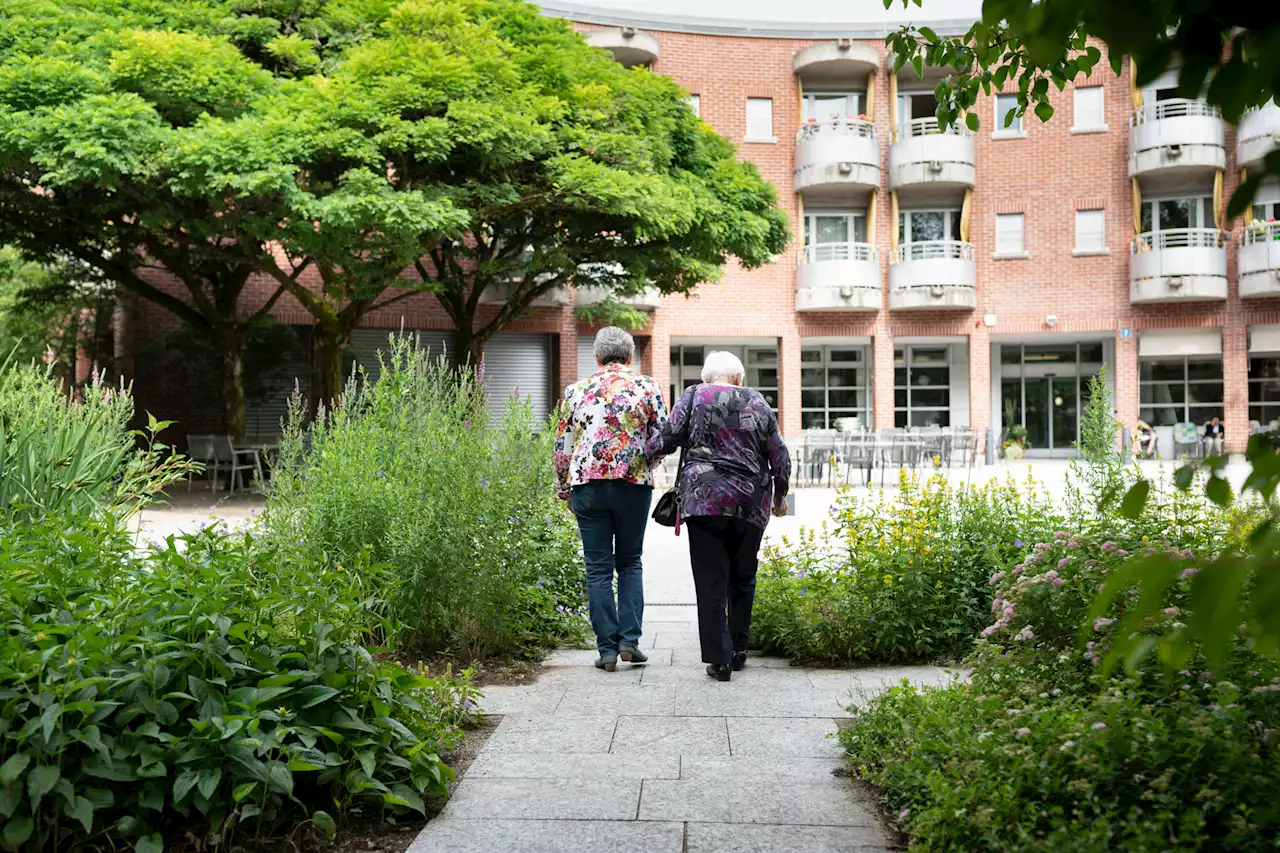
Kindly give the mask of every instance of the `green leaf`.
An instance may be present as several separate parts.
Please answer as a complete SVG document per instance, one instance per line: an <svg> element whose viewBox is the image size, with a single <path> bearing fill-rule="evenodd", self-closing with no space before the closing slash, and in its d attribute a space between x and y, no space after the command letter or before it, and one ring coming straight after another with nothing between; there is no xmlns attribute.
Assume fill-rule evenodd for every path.
<svg viewBox="0 0 1280 853"><path fill-rule="evenodd" d="M268 782L270 789L288 796L293 796L293 779L292 774L285 764L278 762L272 762L268 768Z"/></svg>
<svg viewBox="0 0 1280 853"><path fill-rule="evenodd" d="M1139 479L1124 496L1120 509L1121 514L1124 518L1135 519L1141 516L1147 502L1151 488L1150 482L1145 479Z"/></svg>
<svg viewBox="0 0 1280 853"><path fill-rule="evenodd" d="M313 824L324 833L326 837L332 839L336 833L336 824L333 818L326 811L317 811L312 814L311 819Z"/></svg>
<svg viewBox="0 0 1280 853"><path fill-rule="evenodd" d="M977 114L973 112L969 112L966 117L966 124L969 130L976 133L979 130L980 122Z"/></svg>
<svg viewBox="0 0 1280 853"><path fill-rule="evenodd" d="M0 785L8 785L20 778L22 774L29 765L31 760L29 755L25 753L16 753L3 763L0 767Z"/></svg>
<svg viewBox="0 0 1280 853"><path fill-rule="evenodd" d="M1188 463L1178 468L1174 473L1174 483L1180 489L1185 490L1189 489L1194 480L1197 467L1194 463Z"/></svg>
<svg viewBox="0 0 1280 853"><path fill-rule="evenodd" d="M392 790L384 795L384 801L390 804L403 806L411 808L425 815L425 806L421 798L415 791L402 783L392 786Z"/></svg>
<svg viewBox="0 0 1280 853"><path fill-rule="evenodd" d="M163 853L164 847L162 836L158 833L153 834L139 838L135 846L135 853Z"/></svg>
<svg viewBox="0 0 1280 853"><path fill-rule="evenodd" d="M234 788L233 795L234 802L238 803L253 793L258 786L258 782L246 782L238 785Z"/></svg>
<svg viewBox="0 0 1280 853"><path fill-rule="evenodd" d="M221 780L222 774L220 768L215 767L203 769L199 773L199 780L197 783L197 790L206 798L211 799Z"/></svg>
<svg viewBox="0 0 1280 853"><path fill-rule="evenodd" d="M184 771L174 780L173 795L174 804L179 804L196 785L199 779L198 773L193 770L189 769Z"/></svg>
<svg viewBox="0 0 1280 853"><path fill-rule="evenodd" d="M66 816L78 821L83 826L85 833L90 833L92 829L94 812L95 808L91 801L83 797L76 797L73 803L64 803L63 810Z"/></svg>
<svg viewBox="0 0 1280 853"><path fill-rule="evenodd" d="M1230 505L1234 496L1230 485L1227 480L1215 475L1209 479L1206 485L1206 496L1217 505L1225 507Z"/></svg>
<svg viewBox="0 0 1280 853"><path fill-rule="evenodd" d="M34 830L34 821L29 817L20 817L9 820L5 825L3 832L3 837L6 844L10 849L16 849L26 842L31 836Z"/></svg>
<svg viewBox="0 0 1280 853"><path fill-rule="evenodd" d="M297 696L302 702L301 708L305 709L313 707L335 696L340 694L340 690L334 688L316 684L305 687L297 691Z"/></svg>
<svg viewBox="0 0 1280 853"><path fill-rule="evenodd" d="M32 769L28 775L27 780L28 795L31 799L31 809L34 813L38 808L42 798L51 791L61 776L59 768L55 766L41 765Z"/></svg>
<svg viewBox="0 0 1280 853"><path fill-rule="evenodd" d="M1054 109L1048 101L1040 101L1035 107L1035 112L1038 118L1043 122L1048 122L1054 114Z"/></svg>

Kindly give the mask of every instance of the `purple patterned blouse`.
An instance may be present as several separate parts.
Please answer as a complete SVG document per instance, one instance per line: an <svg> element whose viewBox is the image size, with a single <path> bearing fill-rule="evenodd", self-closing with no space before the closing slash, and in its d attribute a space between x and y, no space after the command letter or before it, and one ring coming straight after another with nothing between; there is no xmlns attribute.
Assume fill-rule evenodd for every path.
<svg viewBox="0 0 1280 853"><path fill-rule="evenodd" d="M702 384L688 389L674 407L661 431L649 439L647 451L651 459L686 447L687 457L681 483L680 513L685 517L722 515L741 518L762 529L766 528L773 505L788 493L791 459L770 406L759 392L746 387Z"/></svg>

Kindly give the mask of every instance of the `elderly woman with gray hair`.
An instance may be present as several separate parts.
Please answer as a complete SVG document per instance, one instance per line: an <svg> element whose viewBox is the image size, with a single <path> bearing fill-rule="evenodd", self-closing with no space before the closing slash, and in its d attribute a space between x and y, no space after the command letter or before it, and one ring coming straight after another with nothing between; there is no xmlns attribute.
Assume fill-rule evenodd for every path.
<svg viewBox="0 0 1280 853"><path fill-rule="evenodd" d="M760 392L742 386L745 371L740 360L728 351L708 354L702 372L702 383L687 390L675 405L663 429L648 442L650 459L683 448L686 456L677 486L680 514L687 521L691 559L696 591L702 659L710 676L724 682L745 666L760 544L770 515L784 515L790 474L790 456L780 434L775 414Z"/></svg>

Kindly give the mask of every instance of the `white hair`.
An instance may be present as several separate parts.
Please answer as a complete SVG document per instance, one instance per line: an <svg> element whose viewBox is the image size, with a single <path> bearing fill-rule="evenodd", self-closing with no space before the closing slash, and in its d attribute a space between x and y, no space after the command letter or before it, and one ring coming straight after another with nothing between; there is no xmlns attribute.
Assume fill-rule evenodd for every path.
<svg viewBox="0 0 1280 853"><path fill-rule="evenodd" d="M728 351L713 351L706 356L700 377L705 384L740 384L743 380L745 372L744 366L738 357Z"/></svg>
<svg viewBox="0 0 1280 853"><path fill-rule="evenodd" d="M633 337L627 332L617 327L610 326L599 329L595 338L593 351L597 362L602 365L615 364L628 364L633 360L635 348Z"/></svg>

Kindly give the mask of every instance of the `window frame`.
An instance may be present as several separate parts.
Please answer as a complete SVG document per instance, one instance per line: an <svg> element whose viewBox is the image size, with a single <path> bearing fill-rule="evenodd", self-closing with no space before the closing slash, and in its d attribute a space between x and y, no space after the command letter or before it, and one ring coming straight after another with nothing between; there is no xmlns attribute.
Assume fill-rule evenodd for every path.
<svg viewBox="0 0 1280 853"><path fill-rule="evenodd" d="M850 89L846 90L826 90L804 91L802 103L802 115L805 122L813 121L819 122L832 118L833 114L841 118L851 117L855 118L864 113L865 91ZM845 100L845 109L841 112L823 116L815 115L812 110L813 102L819 98L832 98L842 96ZM851 100L853 105L851 110L850 106Z"/></svg>
<svg viewBox="0 0 1280 853"><path fill-rule="evenodd" d="M920 214L942 214L944 224L944 235L941 239L942 242L962 242L958 232L959 224L959 218L963 211L959 208L920 208L920 209L899 210L899 244L903 245L918 242L938 242L936 241L915 241L910 238L910 221L909 217ZM957 233L952 233L952 224L956 226Z"/></svg>
<svg viewBox="0 0 1280 853"><path fill-rule="evenodd" d="M1108 253L1106 212L1105 208L1093 208L1075 210L1075 228L1073 254L1103 254ZM1099 245L1085 245L1081 242L1082 232L1081 225L1082 215L1097 217L1101 224Z"/></svg>
<svg viewBox="0 0 1280 853"><path fill-rule="evenodd" d="M1000 137L1020 137L1026 134L1022 116L1015 114L1018 106L1016 93L996 93L993 98L995 120L993 136ZM1000 104L1002 99L1012 99L1015 115L1011 124L1006 127L1004 123L1004 117L1011 111L1006 109L1002 115Z"/></svg>
<svg viewBox="0 0 1280 853"><path fill-rule="evenodd" d="M1025 213L1020 212L1016 213L995 214L995 257L1024 257L1028 255L1026 247L1026 232ZM1001 220L1015 220L1020 224L1017 231L1018 242L1017 247L1001 246Z"/></svg>
<svg viewBox="0 0 1280 853"><path fill-rule="evenodd" d="M746 101L745 114L746 123L744 137L744 142L763 143L777 143L777 138L774 132L773 97L748 97ZM768 128L766 134L759 134L753 131L761 129L752 127L752 104L768 104Z"/></svg>
<svg viewBox="0 0 1280 853"><path fill-rule="evenodd" d="M1217 355L1166 356L1139 358L1139 418L1154 427L1172 425L1155 422L1154 412L1158 409L1181 409L1180 419L1174 423L1194 423L1198 430L1208 418L1203 421L1193 420L1190 415L1190 409L1216 409L1219 417L1225 419L1225 377L1221 375L1216 379L1191 379L1189 365L1191 361L1218 361L1220 375L1224 367L1222 354ZM1180 387L1182 395L1182 403L1147 403L1142 400L1144 389L1160 386ZM1182 367L1182 380L1167 379L1147 380L1142 378L1144 365L1157 363L1172 365L1180 363ZM1219 389L1218 397L1212 401L1192 400L1191 387L1203 388L1215 385Z"/></svg>
<svg viewBox="0 0 1280 853"><path fill-rule="evenodd" d="M1191 210L1192 224L1188 225L1187 229L1213 229L1212 216L1209 216L1210 224L1203 223L1207 213L1211 213L1212 195L1191 195L1182 194L1173 196L1165 195L1142 199L1139 214L1139 223L1147 221L1147 215L1151 224L1151 228L1144 228L1140 233L1157 233L1182 229L1160 227L1159 219L1159 205L1164 202L1179 201L1194 201Z"/></svg>
<svg viewBox="0 0 1280 853"><path fill-rule="evenodd" d="M700 119L701 118L700 101L700 94L696 93L690 93L686 99L686 102L695 116Z"/></svg>
<svg viewBox="0 0 1280 853"><path fill-rule="evenodd" d="M868 243L866 239L861 240L855 239L858 232L857 224L861 221L864 237L868 236L866 232L866 223L867 215L865 210L830 211L818 210L816 211L805 211L803 226L803 247L844 243L854 244L859 243ZM813 236L817 234L817 217L844 217L847 221L848 232L852 238L846 241L834 241L830 243L818 243L813 240Z"/></svg>
<svg viewBox="0 0 1280 853"><path fill-rule="evenodd" d="M857 345L831 345L801 346L801 421L803 429L835 429L835 420L846 417L859 417L864 429L872 429L874 408L872 401L873 385L871 374L871 346L863 344ZM831 390L861 392L865 405L861 408L833 407L831 403ZM831 370L856 369L860 375L860 384L849 386L831 384ZM804 384L804 370L822 370L823 380L821 387ZM821 391L824 404L820 407L804 406L805 392ZM858 361L837 361L832 358L833 352L856 350L861 357ZM804 353L820 352L820 360L808 362L804 361ZM820 414L822 421L822 426L808 425L808 417Z"/></svg>
<svg viewBox="0 0 1280 853"><path fill-rule="evenodd" d="M1270 423L1280 419L1280 396L1275 400L1263 400L1255 398L1255 387L1260 387L1266 384L1280 384L1280 354L1248 354L1248 384L1247 407L1249 421L1258 423L1260 429L1266 429ZM1257 362L1269 363L1273 366L1275 375L1267 375L1254 370ZM1255 409L1259 415L1267 410L1271 410L1271 417L1255 417Z"/></svg>
<svg viewBox="0 0 1280 853"><path fill-rule="evenodd" d="M951 426L953 403L952 386L952 344L906 344L894 347L894 419L895 427L920 428L912 426L913 415L917 412L945 412L945 423L938 424L943 427ZM947 373L947 381L945 385L919 385L912 382L912 372L915 367L915 354L917 350L934 350L941 349L946 353L945 362ZM917 405L912 402L913 390L946 391L947 406ZM899 362L899 354L901 354L903 375L905 380L905 385L899 384L898 378ZM898 391L905 391L906 401L904 406L898 406ZM920 367L937 368L936 364L928 363Z"/></svg>
<svg viewBox="0 0 1280 853"><path fill-rule="evenodd" d="M1076 86L1073 91L1073 132L1098 132L1108 130L1105 108L1106 102L1105 87L1101 85L1090 85L1086 86ZM1096 122L1091 124L1082 124L1081 119L1081 109L1082 93L1091 93L1086 97L1093 97L1092 93L1097 92L1096 117Z"/></svg>

